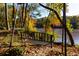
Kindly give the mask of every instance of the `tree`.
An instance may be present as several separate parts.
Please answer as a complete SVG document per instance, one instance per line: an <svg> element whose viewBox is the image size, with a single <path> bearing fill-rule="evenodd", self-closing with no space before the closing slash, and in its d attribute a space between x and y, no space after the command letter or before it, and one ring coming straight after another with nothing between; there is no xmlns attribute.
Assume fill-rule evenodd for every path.
<svg viewBox="0 0 79 59"><path fill-rule="evenodd" d="M39 5L49 10L54 12L55 13L57 18L58 18L62 25L63 25L64 29L66 29L68 35L70 39L72 47L74 45L74 41L72 36L70 32L66 26L65 28L65 25L58 14L57 11L56 11L53 9L49 7L45 6L42 4Z"/></svg>
<svg viewBox="0 0 79 59"><path fill-rule="evenodd" d="M70 23L72 24L72 28L76 29L77 27L77 22L78 20L76 16L74 16L71 18L71 22Z"/></svg>
<svg viewBox="0 0 79 59"><path fill-rule="evenodd" d="M47 3L47 6L57 11L58 15L61 15L62 7L63 9L63 4L61 3ZM54 16L52 17L56 17L55 13L51 13L53 12L49 10L50 12L49 16L50 14L50 17Z"/></svg>
<svg viewBox="0 0 79 59"><path fill-rule="evenodd" d="M8 18L8 7L6 2L5 5L5 14L6 26L7 30L11 30L10 29Z"/></svg>
<svg viewBox="0 0 79 59"><path fill-rule="evenodd" d="M15 15L16 17L15 8L15 4L13 2L13 8L12 19L12 35L10 43L10 49L12 46L13 40L15 29Z"/></svg>
<svg viewBox="0 0 79 59"><path fill-rule="evenodd" d="M28 31L31 30L36 31L35 24L36 21L31 17L30 13L35 10L36 10L36 9L38 5L39 4L31 4L33 3L29 4L26 3L25 11L24 15L25 13L24 17L25 15L24 19L25 23L24 22L26 30L26 31L30 32ZM30 27L31 27L31 28L30 29Z"/></svg>
<svg viewBox="0 0 79 59"><path fill-rule="evenodd" d="M4 12L5 11L4 8L4 4L2 3L0 3L0 29L5 29L6 24L5 23Z"/></svg>

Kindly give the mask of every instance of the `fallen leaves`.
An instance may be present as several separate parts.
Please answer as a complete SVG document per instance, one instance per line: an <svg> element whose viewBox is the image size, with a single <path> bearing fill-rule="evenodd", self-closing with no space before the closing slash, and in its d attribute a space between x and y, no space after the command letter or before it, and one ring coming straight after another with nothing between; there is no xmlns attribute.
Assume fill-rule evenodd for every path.
<svg viewBox="0 0 79 59"><path fill-rule="evenodd" d="M27 50L25 52L27 56L63 56L65 54L62 54L62 49L61 45L57 46L59 45L53 45L53 47L51 49L50 46L46 45L48 46L43 46L37 47L39 46L33 46L29 48L27 47L26 46ZM79 51L77 49L79 48L73 47L67 47L67 55L70 56L75 56L79 55Z"/></svg>

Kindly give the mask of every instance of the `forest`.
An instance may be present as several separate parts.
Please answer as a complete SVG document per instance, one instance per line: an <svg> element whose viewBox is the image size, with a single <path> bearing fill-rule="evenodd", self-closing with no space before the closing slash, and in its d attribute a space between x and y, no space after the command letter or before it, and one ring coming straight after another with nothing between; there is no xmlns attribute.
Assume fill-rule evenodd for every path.
<svg viewBox="0 0 79 59"><path fill-rule="evenodd" d="M78 56L79 54L79 44L76 44L77 40L76 42L75 36L77 35L77 36L79 35L78 33L79 25L78 27L79 23L79 16L66 16L66 12L68 12L67 9L68 9L68 5L65 3L0 3L0 56ZM61 14L62 11L62 16ZM78 38L77 39L78 41Z"/></svg>

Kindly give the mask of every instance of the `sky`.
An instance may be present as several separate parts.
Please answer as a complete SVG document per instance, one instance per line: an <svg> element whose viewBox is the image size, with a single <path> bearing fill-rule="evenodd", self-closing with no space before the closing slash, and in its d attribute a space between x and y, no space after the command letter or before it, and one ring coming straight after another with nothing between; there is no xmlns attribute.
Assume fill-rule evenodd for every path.
<svg viewBox="0 0 79 59"><path fill-rule="evenodd" d="M40 18L47 17L49 15L49 11L46 9L40 6L36 9L39 11L41 16L37 15L36 16L36 18ZM33 14L35 14L39 13L37 11L33 11Z"/></svg>
<svg viewBox="0 0 79 59"><path fill-rule="evenodd" d="M66 16L79 16L79 3L68 3L68 5L67 10L68 10L66 14ZM49 13L48 10L47 10L42 7L37 8L40 10L41 16L39 17L38 15L37 18L40 18L48 16ZM62 16L62 11L61 14Z"/></svg>
<svg viewBox="0 0 79 59"><path fill-rule="evenodd" d="M69 3L68 6L69 4L68 9L67 16L69 16L78 15L79 17L79 3Z"/></svg>
<svg viewBox="0 0 79 59"><path fill-rule="evenodd" d="M79 16L79 3L68 3L68 5L67 10L68 10L66 14L68 16ZM48 10L40 6L37 8L40 12L41 16L35 16L38 18L47 17L49 14ZM37 12L32 12L35 13L39 13ZM62 16L62 11L61 14Z"/></svg>

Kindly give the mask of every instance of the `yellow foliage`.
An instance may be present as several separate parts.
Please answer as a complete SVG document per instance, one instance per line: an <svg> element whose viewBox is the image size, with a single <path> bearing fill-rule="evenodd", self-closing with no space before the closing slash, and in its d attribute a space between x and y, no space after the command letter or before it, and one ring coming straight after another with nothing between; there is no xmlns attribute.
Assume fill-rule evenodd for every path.
<svg viewBox="0 0 79 59"><path fill-rule="evenodd" d="M52 17L48 19L50 20L52 25L58 26L62 24L60 22L56 17Z"/></svg>
<svg viewBox="0 0 79 59"><path fill-rule="evenodd" d="M37 31L35 26L36 24L36 20L30 17L28 17L28 19L26 23L27 23L28 30L33 32L36 31Z"/></svg>
<svg viewBox="0 0 79 59"><path fill-rule="evenodd" d="M33 20L29 20L29 24L28 27L30 31L36 31L35 25L35 21Z"/></svg>

